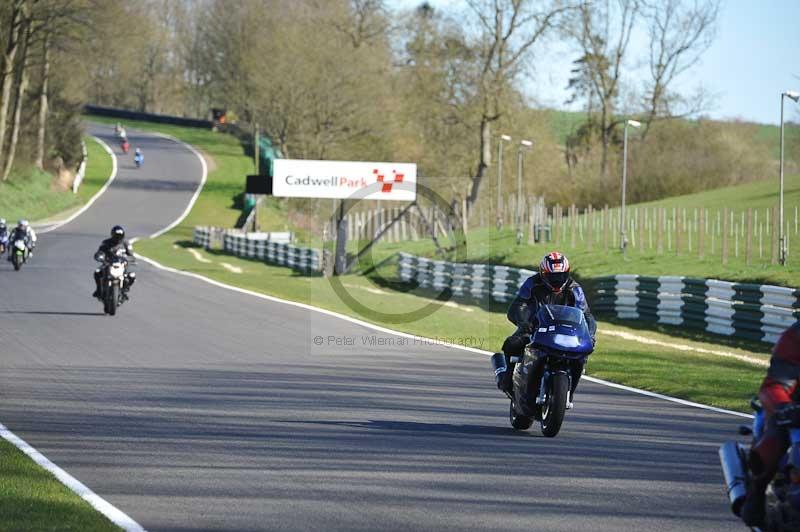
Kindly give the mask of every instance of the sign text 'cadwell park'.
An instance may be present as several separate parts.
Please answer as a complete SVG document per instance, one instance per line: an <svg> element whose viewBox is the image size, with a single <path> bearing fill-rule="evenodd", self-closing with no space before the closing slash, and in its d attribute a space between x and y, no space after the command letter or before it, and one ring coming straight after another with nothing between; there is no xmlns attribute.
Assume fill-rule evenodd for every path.
<svg viewBox="0 0 800 532"><path fill-rule="evenodd" d="M277 159L275 159L274 163L273 194L280 197L293 197L347 199L359 199L399 201L412 201L416 199L416 164L408 163L362 162Z"/></svg>

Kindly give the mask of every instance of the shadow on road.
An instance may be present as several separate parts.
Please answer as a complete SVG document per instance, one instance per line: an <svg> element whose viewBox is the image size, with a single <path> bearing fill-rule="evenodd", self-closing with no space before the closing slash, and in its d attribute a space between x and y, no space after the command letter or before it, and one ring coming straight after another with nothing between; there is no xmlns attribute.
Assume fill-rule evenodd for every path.
<svg viewBox="0 0 800 532"><path fill-rule="evenodd" d="M0 314L7 314L30 315L44 315L67 316L103 316L106 314L98 312L83 312L61 311L0 311Z"/></svg>

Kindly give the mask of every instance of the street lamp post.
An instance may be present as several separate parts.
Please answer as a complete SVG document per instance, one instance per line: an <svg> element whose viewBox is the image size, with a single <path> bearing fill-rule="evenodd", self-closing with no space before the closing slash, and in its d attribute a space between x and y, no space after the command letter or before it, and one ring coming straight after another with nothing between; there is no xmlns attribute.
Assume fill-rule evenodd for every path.
<svg viewBox="0 0 800 532"><path fill-rule="evenodd" d="M511 142L512 138L508 135L502 135L499 137L498 148L498 167L497 190L497 201L496 224L498 231L502 228L503 223L502 210L502 165L503 141Z"/></svg>
<svg viewBox="0 0 800 532"><path fill-rule="evenodd" d="M523 152L525 149L529 149L533 146L533 142L529 140L521 140L518 149L518 171L517 188L516 211L516 230L517 244L521 244L522 236L521 222L522 216L521 206L522 200L522 184L523 162Z"/></svg>
<svg viewBox="0 0 800 532"><path fill-rule="evenodd" d="M800 99L800 92L788 90L781 94L780 136L780 175L779 198L779 232L780 264L785 265L787 257L787 250L784 220L784 97L788 97L796 102Z"/></svg>
<svg viewBox="0 0 800 532"><path fill-rule="evenodd" d="M625 227L625 213L626 197L627 175L627 160L628 128L629 125L635 128L639 128L641 124L640 122L633 120L626 120L624 127L623 158L622 189L621 196L620 229L620 244L623 255L626 251L627 241Z"/></svg>

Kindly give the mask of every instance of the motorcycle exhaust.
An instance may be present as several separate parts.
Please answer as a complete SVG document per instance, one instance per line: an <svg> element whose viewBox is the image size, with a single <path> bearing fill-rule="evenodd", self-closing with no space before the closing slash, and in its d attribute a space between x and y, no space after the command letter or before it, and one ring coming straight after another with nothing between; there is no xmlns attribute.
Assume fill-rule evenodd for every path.
<svg viewBox="0 0 800 532"><path fill-rule="evenodd" d="M745 500L747 483L747 471L741 455L739 444L734 441L728 441L721 446L719 450L719 456L732 511L735 515L739 516L741 508Z"/></svg>

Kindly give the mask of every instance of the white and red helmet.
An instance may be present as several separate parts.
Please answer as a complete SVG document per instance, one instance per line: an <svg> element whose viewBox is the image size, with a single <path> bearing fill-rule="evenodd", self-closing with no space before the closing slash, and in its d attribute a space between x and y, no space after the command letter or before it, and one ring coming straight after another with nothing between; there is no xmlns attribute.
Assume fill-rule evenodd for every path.
<svg viewBox="0 0 800 532"><path fill-rule="evenodd" d="M567 257L560 253L555 251L545 255L539 266L539 272L542 279L547 286L555 293L559 293L567 283L569 279L570 266Z"/></svg>

